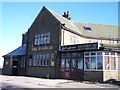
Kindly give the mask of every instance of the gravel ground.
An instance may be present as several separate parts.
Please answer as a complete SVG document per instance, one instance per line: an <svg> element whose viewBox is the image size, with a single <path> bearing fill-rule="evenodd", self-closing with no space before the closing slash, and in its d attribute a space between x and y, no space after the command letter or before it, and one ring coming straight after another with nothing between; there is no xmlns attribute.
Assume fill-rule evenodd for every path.
<svg viewBox="0 0 120 90"><path fill-rule="evenodd" d="M78 82L71 80L55 79L50 79L36 78L32 77L16 76L10 76L0 75L0 88L7 88L5 89L10 88L118 88L118 86L109 84L107 84L93 83L85 81L81 82Z"/></svg>

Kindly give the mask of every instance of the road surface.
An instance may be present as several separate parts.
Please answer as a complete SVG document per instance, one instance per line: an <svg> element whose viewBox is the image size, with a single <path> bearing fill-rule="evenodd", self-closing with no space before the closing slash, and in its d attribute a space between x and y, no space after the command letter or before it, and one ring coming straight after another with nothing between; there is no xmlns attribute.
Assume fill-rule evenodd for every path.
<svg viewBox="0 0 120 90"><path fill-rule="evenodd" d="M49 79L37 78L33 77L17 76L10 76L0 75L0 85L1 83L0 87L1 89L4 88L3 90L5 89L5 90L9 89L14 90L10 88L26 88L29 90L29 88L112 88L110 89L114 88L118 88L118 86L108 84L92 83L84 81L83 82L79 82L71 80L55 79ZM20 89L16 89L18 90Z"/></svg>

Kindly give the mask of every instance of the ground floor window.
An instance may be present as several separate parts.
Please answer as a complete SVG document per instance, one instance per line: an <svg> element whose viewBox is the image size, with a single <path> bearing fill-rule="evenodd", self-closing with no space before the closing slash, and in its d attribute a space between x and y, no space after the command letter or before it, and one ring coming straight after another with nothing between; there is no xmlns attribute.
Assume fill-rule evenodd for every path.
<svg viewBox="0 0 120 90"><path fill-rule="evenodd" d="M36 55L36 60L35 58L36 62L35 60L36 66L39 66L39 55Z"/></svg>
<svg viewBox="0 0 120 90"><path fill-rule="evenodd" d="M29 66L32 66L32 59L29 59Z"/></svg>
<svg viewBox="0 0 120 90"><path fill-rule="evenodd" d="M51 54L51 66L54 66L55 60L55 54L53 54L55 53Z"/></svg>
<svg viewBox="0 0 120 90"><path fill-rule="evenodd" d="M39 66L42 66L42 55L40 53L39 58Z"/></svg>
<svg viewBox="0 0 120 90"><path fill-rule="evenodd" d="M32 58L29 59L29 66L38 66L36 67L41 66L54 66L55 56L55 54L53 53L51 54L42 54L32 55Z"/></svg>
<svg viewBox="0 0 120 90"><path fill-rule="evenodd" d="M115 70L117 69L118 55L118 54L114 52L110 52L96 51L87 51L89 52L84 52L84 55L82 54L83 52L74 53L70 52L72 53L68 52L70 53L61 53L61 58L60 56L61 62L61 68L66 68L64 69L71 67L69 68L73 70L76 69L81 69L81 71L84 67L84 70L90 70L90 71L94 70L92 71L97 70L104 70L102 69L109 70ZM103 67L104 65L104 69Z"/></svg>
<svg viewBox="0 0 120 90"><path fill-rule="evenodd" d="M84 55L84 69L87 70L103 70L103 59L102 52L85 52Z"/></svg>
<svg viewBox="0 0 120 90"><path fill-rule="evenodd" d="M33 66L36 66L36 55L34 55L33 60Z"/></svg>
<svg viewBox="0 0 120 90"><path fill-rule="evenodd" d="M114 52L106 52L108 51L104 52L104 64L105 70L116 70L117 69L117 65L116 67L117 63L117 58L118 58L116 53Z"/></svg>
<svg viewBox="0 0 120 90"><path fill-rule="evenodd" d="M22 68L25 67L25 58L23 56L21 59L21 66Z"/></svg>
<svg viewBox="0 0 120 90"><path fill-rule="evenodd" d="M64 68L65 66L65 59L62 58L61 61L61 68Z"/></svg>
<svg viewBox="0 0 120 90"><path fill-rule="evenodd" d="M66 68L69 68L70 64L70 59L66 59Z"/></svg>
<svg viewBox="0 0 120 90"><path fill-rule="evenodd" d="M78 69L83 69L83 58L79 57L78 60Z"/></svg>
<svg viewBox="0 0 120 90"><path fill-rule="evenodd" d="M76 60L77 59L73 58L71 60L71 67L72 69L76 69L76 64L77 66Z"/></svg>
<svg viewBox="0 0 120 90"><path fill-rule="evenodd" d="M83 52L80 52L76 53L61 53L61 58L60 56L61 64L61 68L64 69L71 69L73 71L79 69L83 69Z"/></svg>

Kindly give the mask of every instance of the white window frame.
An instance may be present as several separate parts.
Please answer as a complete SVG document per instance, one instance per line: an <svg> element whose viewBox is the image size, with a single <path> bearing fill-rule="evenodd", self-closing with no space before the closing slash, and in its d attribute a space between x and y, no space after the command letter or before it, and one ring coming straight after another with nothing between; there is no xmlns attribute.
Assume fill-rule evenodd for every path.
<svg viewBox="0 0 120 90"><path fill-rule="evenodd" d="M97 57L100 56L102 57L102 59L103 61L103 53L102 51L86 51L88 52L84 52L84 68L85 71L103 71L103 68L100 70L101 69L97 69L98 63ZM91 65L90 64L90 69L86 69L85 66L86 66L85 63L85 58L88 57L90 58L90 62L91 61L91 57L95 57L96 59L96 61L95 66L96 64L96 69L91 69ZM98 52L101 52L102 54L102 55L97 55ZM94 52L96 54L91 56L91 53ZM103 67L104 67L103 64L104 66L103 62L102 60L102 66ZM88 53L90 54L87 56L85 54Z"/></svg>
<svg viewBox="0 0 120 90"><path fill-rule="evenodd" d="M103 68L104 66L103 70L106 71L117 71L118 69L118 56L116 52L115 51L115 55L111 55L111 52L107 51L109 52L109 55L105 55L106 50L105 52L104 50L103 55L103 61L104 63L103 66L104 64ZM109 61L110 63L110 69L108 70L105 69L105 59L104 58L105 56L109 56L110 59ZM116 60L116 69L114 70L111 69L111 58L110 57L115 57L116 58L115 62Z"/></svg>

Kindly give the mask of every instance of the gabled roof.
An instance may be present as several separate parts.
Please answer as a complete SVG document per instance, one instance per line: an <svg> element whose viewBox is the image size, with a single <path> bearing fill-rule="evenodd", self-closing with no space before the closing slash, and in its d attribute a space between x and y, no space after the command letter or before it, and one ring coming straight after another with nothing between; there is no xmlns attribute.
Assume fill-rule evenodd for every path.
<svg viewBox="0 0 120 90"><path fill-rule="evenodd" d="M73 30L78 31L80 30L74 25L74 24L70 19L69 21L66 17L65 19L62 15L60 15L53 11L49 9L44 6L43 9L47 10L50 14L54 16L56 20L60 22L61 24L65 24L66 27L68 27Z"/></svg>
<svg viewBox="0 0 120 90"><path fill-rule="evenodd" d="M87 36L91 36L101 38L101 39L104 38L118 38L118 27L116 26L110 25L98 24L92 23L88 23L74 22L74 24L80 31L81 32L85 35ZM90 30L84 30L84 27L89 27L92 29Z"/></svg>
<svg viewBox="0 0 120 90"><path fill-rule="evenodd" d="M24 56L26 53L26 46L21 46L11 52L3 56L3 57L10 56Z"/></svg>
<svg viewBox="0 0 120 90"><path fill-rule="evenodd" d="M118 38L118 26L108 25L98 24L92 23L88 23L74 22L65 18L61 15L60 15L49 9L44 6L43 9L46 9L54 18L55 16L55 19L59 21L61 24L65 24L65 27L70 29L80 34L81 34L81 36L94 38L101 39L107 39L120 40L120 38ZM89 27L92 29L90 30L84 30L83 26L84 27Z"/></svg>

